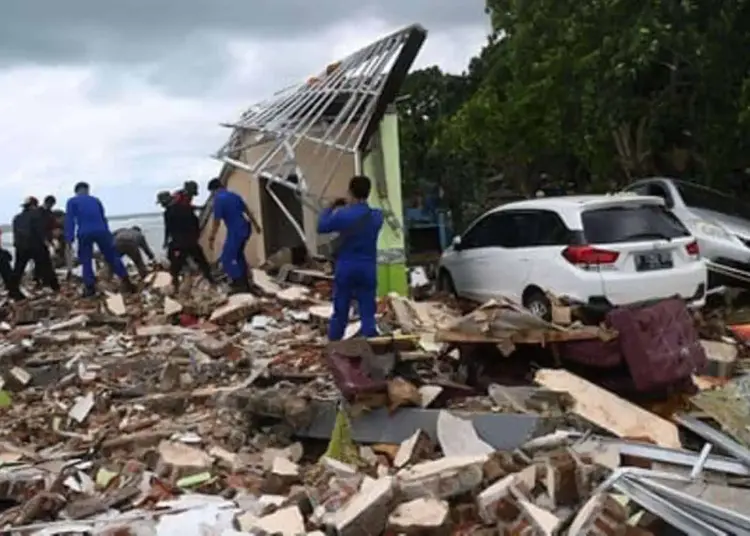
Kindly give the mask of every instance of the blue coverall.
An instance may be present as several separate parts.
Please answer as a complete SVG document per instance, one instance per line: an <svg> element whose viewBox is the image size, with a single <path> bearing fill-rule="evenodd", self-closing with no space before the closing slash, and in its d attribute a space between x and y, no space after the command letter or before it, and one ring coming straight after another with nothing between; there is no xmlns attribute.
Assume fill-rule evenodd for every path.
<svg viewBox="0 0 750 536"><path fill-rule="evenodd" d="M94 243L116 275L123 279L127 277L127 271L115 248L113 236L109 228L102 203L98 198L87 194L77 194L66 202L65 236L67 243L72 243L76 237L76 228L78 243L78 259L81 264L84 285L88 288L93 288L95 284L95 277L93 267L93 249Z"/></svg>
<svg viewBox="0 0 750 536"><path fill-rule="evenodd" d="M248 268L244 251L251 234L251 226L244 214L246 209L245 201L236 193L223 189L215 193L214 206L214 219L223 221L226 227L226 236L220 257L221 264L228 277L233 281L246 281L248 273Z"/></svg>
<svg viewBox="0 0 750 536"><path fill-rule="evenodd" d="M320 215L318 225L318 233L342 232L342 241L335 260L334 275L333 304L334 311L329 326L328 338L332 341L342 339L348 322L349 312L352 299L356 300L361 321L361 335L365 337L373 337L378 335L375 319L376 311L377 272L377 239L383 224L383 214L381 210L370 208L367 203L363 202L336 209L330 208L323 211ZM365 223L361 223L363 216L371 210L371 217Z"/></svg>

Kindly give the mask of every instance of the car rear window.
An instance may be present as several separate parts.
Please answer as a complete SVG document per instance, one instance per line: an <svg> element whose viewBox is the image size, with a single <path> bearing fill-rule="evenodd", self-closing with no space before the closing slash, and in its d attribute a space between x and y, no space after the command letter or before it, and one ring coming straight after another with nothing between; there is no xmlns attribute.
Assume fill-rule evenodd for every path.
<svg viewBox="0 0 750 536"><path fill-rule="evenodd" d="M584 211L582 215L583 231L587 242L591 244L598 244L641 241L652 239L670 239L687 236L689 232L676 217L662 206L654 205L629 205L610 207Z"/></svg>

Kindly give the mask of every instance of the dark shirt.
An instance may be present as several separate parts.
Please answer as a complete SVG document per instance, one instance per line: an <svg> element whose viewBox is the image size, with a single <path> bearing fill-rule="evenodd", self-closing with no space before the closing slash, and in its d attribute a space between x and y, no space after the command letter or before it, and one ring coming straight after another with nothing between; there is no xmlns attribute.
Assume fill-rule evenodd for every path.
<svg viewBox="0 0 750 536"><path fill-rule="evenodd" d="M193 210L189 205L182 203L174 203L167 208L164 213L165 231L165 237L173 247L182 247L193 246L198 243L200 235L200 226L199 221Z"/></svg>
<svg viewBox="0 0 750 536"><path fill-rule="evenodd" d="M148 243L143 233L133 228L124 228L116 230L113 234L115 245L120 253L131 251L135 252L141 249L145 252L148 257L153 260L155 256Z"/></svg>
<svg viewBox="0 0 750 536"><path fill-rule="evenodd" d="M41 247L46 247L45 244L47 235L45 227L45 218L40 208L29 208L25 209L14 218L12 223L14 244L17 249Z"/></svg>

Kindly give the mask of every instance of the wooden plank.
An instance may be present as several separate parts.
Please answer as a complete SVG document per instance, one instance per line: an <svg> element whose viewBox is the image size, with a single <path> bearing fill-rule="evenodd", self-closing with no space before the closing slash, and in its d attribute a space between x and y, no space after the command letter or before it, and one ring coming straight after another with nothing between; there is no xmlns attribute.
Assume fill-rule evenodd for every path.
<svg viewBox="0 0 750 536"><path fill-rule="evenodd" d="M563 342L579 340L588 340L598 338L605 341L615 338L618 334L613 331L605 331L595 327L585 327L580 329L560 331L521 331L508 333L507 337L488 336L477 333L472 333L444 330L438 330L435 337L436 342L457 343L498 344L509 341L515 344L543 344L555 342Z"/></svg>
<svg viewBox="0 0 750 536"><path fill-rule="evenodd" d="M649 437L658 445L669 448L681 448L679 434L677 426L593 384L565 370L542 369L535 374L535 382L551 390L568 392L574 400L573 412L620 437Z"/></svg>

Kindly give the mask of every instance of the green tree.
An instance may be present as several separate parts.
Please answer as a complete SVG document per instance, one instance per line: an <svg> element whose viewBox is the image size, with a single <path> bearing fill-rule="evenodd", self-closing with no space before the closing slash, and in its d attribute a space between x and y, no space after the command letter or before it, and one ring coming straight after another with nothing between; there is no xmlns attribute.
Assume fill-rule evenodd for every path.
<svg viewBox="0 0 750 536"><path fill-rule="evenodd" d="M729 171L748 167L747 155L750 118L750 58L741 53L750 43L750 0L630 0L486 0L495 33L474 63L481 66L470 98L443 125L438 137L473 159L472 166L505 171L512 185L527 192L536 187L531 176L552 162L564 162L565 180L591 177L591 189L606 189L640 176L656 174L691 177L722 187Z"/></svg>

